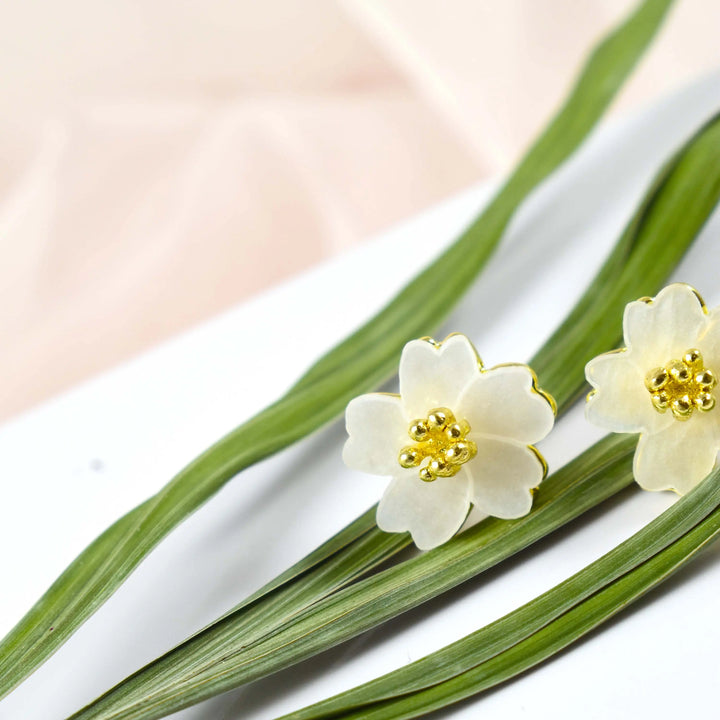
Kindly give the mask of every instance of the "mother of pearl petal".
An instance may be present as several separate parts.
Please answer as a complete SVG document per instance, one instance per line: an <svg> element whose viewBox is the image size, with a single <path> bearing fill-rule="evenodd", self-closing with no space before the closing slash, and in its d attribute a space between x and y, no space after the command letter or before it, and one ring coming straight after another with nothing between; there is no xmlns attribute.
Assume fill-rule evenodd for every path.
<svg viewBox="0 0 720 720"><path fill-rule="evenodd" d="M628 304L625 309L623 323L625 344L633 353L633 359L646 373L656 367L660 367L679 356L689 348L697 347L699 340L709 327L709 317L695 291L688 284L676 283L668 286L659 293L652 302L635 301Z"/></svg>
<svg viewBox="0 0 720 720"><path fill-rule="evenodd" d="M429 483L423 482L413 473L406 473L393 479L380 500L376 516L378 527L385 532L410 532L417 547L422 550L427 550L442 544L451 538L462 526L470 507L470 479L462 468L453 478L441 478Z"/></svg>
<svg viewBox="0 0 720 720"><path fill-rule="evenodd" d="M596 357L587 363L585 370L587 379L595 390L589 395L586 407L586 416L589 422L613 432L658 432L673 422L672 413L661 414L653 407L650 395L645 386L644 364L641 349L637 348L631 351L607 353Z"/></svg>
<svg viewBox="0 0 720 720"><path fill-rule="evenodd" d="M430 409L437 407L447 407L457 414L458 401L466 386L480 374L479 360L472 344L464 335L451 335L439 346L426 340L417 340L407 343L402 353L399 369L400 394L409 418L424 417Z"/></svg>
<svg viewBox="0 0 720 720"><path fill-rule="evenodd" d="M713 309L709 314L708 323L704 332L698 343L697 347L701 350L703 357L705 367L711 370L719 380L720 378L720 307Z"/></svg>
<svg viewBox="0 0 720 720"><path fill-rule="evenodd" d="M346 412L346 427L349 436L343 448L343 459L346 465L352 469L376 475L390 476L402 471L398 463L398 453L409 441L407 434L408 420L405 414L400 398L396 396L377 393L364 395L354 398L348 405Z"/></svg>
<svg viewBox="0 0 720 720"><path fill-rule="evenodd" d="M635 453L633 469L635 479L643 489L655 491L666 490L674 490L683 495L699 484L714 467L719 447L717 437L719 415L711 411L702 415L695 415L685 422L674 421L671 426L655 434L641 436Z"/></svg>
<svg viewBox="0 0 720 720"><path fill-rule="evenodd" d="M507 365L493 368L484 372L465 389L458 406L458 416L467 420L473 433L510 438L524 444L533 444L543 439L552 429L554 421L554 412L549 401L533 389L534 377L529 368L523 365Z"/></svg>
<svg viewBox="0 0 720 720"><path fill-rule="evenodd" d="M533 501L532 490L540 484L545 474L545 467L535 452L530 448L520 443L477 435L472 435L478 446L478 457L466 466L473 480L472 487L473 503L483 512L498 518L509 519L522 517L530 511Z"/></svg>

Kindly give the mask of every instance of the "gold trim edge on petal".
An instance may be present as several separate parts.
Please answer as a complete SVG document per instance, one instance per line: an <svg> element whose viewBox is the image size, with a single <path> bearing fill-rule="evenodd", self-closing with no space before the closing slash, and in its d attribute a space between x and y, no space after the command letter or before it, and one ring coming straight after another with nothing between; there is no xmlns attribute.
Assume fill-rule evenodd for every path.
<svg viewBox="0 0 720 720"><path fill-rule="evenodd" d="M539 395L548 402L555 417L557 416L557 404L553 396L547 391L540 387L537 375L532 367L524 363L510 362L500 363L489 368L484 372L489 372L493 370L505 367L520 367L528 370L531 376L531 392Z"/></svg>
<svg viewBox="0 0 720 720"><path fill-rule="evenodd" d="M660 289L654 297L644 296L639 298L635 301L629 301L632 302L642 302L646 304L651 305L655 303L658 295L670 288L676 286L682 286L690 290L695 296L699 303L704 314L709 314L709 311L703 297L697 289L688 283L680 281L672 283Z"/></svg>

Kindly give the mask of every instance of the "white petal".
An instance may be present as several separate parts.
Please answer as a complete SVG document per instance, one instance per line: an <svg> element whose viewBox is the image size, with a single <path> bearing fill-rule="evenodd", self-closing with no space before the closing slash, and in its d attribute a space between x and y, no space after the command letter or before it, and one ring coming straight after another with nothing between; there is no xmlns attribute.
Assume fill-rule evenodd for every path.
<svg viewBox="0 0 720 720"><path fill-rule="evenodd" d="M645 387L644 382L645 375L632 360L633 351L607 353L600 355L588 362L585 369L587 379L596 391L588 397L586 408L586 416L589 422L614 432L657 432L674 421L671 413L661 414L653 407L650 394Z"/></svg>
<svg viewBox="0 0 720 720"><path fill-rule="evenodd" d="M414 471L392 479L379 504L376 517L378 526L381 530L388 532L410 532L417 547L426 550L441 545L452 537L461 527L467 515L470 505L470 489L468 477L461 472L450 478L439 478L432 482L422 482Z"/></svg>
<svg viewBox="0 0 720 720"><path fill-rule="evenodd" d="M633 360L647 372L682 356L683 351L697 346L698 340L708 326L708 316L700 299L690 286L680 283L676 283L668 286L661 291L652 302L637 301L629 303L626 307L624 315L624 335L626 347L633 350Z"/></svg>
<svg viewBox="0 0 720 720"><path fill-rule="evenodd" d="M635 479L641 487L647 490L674 490L681 494L685 494L699 483L714 467L718 452L717 425L715 418L709 418L715 411L711 411L705 416L694 416L686 421L674 421L669 427L657 434L641 436L635 453L633 470Z"/></svg>
<svg viewBox="0 0 720 720"><path fill-rule="evenodd" d="M545 474L545 466L534 450L518 443L479 436L472 436L478 446L477 456L463 467L472 476L473 502L478 508L489 515L506 519L521 517L529 512L532 506L532 490L540 484Z"/></svg>
<svg viewBox="0 0 720 720"><path fill-rule="evenodd" d="M402 353L399 370L400 394L409 417L416 418L425 417L430 409L437 407L449 407L454 413L458 400L466 386L480 374L479 359L474 348L468 339L462 335L451 335L439 346L427 340L417 340L407 343Z"/></svg>
<svg viewBox="0 0 720 720"><path fill-rule="evenodd" d="M534 389L534 375L526 365L507 365L494 368L484 372L467 387L460 400L456 413L458 417L467 420L473 433L510 438L518 441L526 445L536 443L545 437L551 430L554 422L554 413L550 402Z"/></svg>
<svg viewBox="0 0 720 720"><path fill-rule="evenodd" d="M720 380L720 308L715 308L710 312L707 327L697 346L701 351L703 356L705 367L711 369Z"/></svg>
<svg viewBox="0 0 720 720"><path fill-rule="evenodd" d="M375 475L395 475L400 468L398 461L400 450L411 442L407 434L408 420L405 415L399 396L378 393L359 396L350 402L346 410L346 426L349 437L343 449L343 459L348 467Z"/></svg>

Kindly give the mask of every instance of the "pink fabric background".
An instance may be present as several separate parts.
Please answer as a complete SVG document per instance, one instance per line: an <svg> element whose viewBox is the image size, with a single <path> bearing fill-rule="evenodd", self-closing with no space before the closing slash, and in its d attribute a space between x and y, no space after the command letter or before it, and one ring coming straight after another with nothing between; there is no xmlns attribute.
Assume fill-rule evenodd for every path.
<svg viewBox="0 0 720 720"><path fill-rule="evenodd" d="M5 418L211 315L489 175L506 171L562 96L590 42L633 5L627 0L356 0L189 1L150 0L125 2L27 0L0 4L0 214L0 418ZM616 111L645 101L719 64L715 30L720 26L720 2L685 0L674 12L661 37L617 105Z"/></svg>

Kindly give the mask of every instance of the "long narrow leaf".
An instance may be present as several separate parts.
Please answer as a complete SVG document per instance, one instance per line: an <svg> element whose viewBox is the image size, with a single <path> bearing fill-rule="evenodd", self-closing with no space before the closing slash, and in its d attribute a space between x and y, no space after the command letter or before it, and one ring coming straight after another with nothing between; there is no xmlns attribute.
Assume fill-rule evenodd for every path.
<svg viewBox="0 0 720 720"><path fill-rule="evenodd" d="M634 438L609 439L560 471L542 485L532 514L512 523L490 520L465 533L444 546L340 590L304 611L293 608L294 618L279 627L271 620L253 634L246 635L246 617L240 612L231 613L131 677L78 714L76 718L154 718L277 670L354 636L462 582L511 555L603 500L630 482L613 464L603 467L599 461L607 447L622 448L624 462L633 450ZM654 291L705 223L720 197L720 121L716 118L704 125L664 167L586 296L579 302L585 311L566 324L564 337L557 336L540 351L534 363L544 386L554 392L556 384L566 388L560 396L563 408L582 386L582 365L585 355L609 349L619 340L621 310L627 300ZM574 387L567 382L567 376L576 378ZM567 350L574 347L575 357Z"/></svg>
<svg viewBox="0 0 720 720"><path fill-rule="evenodd" d="M241 470L304 437L338 415L353 396L376 385L391 374L404 343L411 338L433 332L470 285L498 243L511 218L526 196L572 153L592 129L655 34L672 0L646 0L631 17L595 49L567 101L484 212L445 253L405 288L380 314L322 359L283 398L220 440L172 479L164 489L112 525L70 565L0 645L0 699L50 656L115 590L162 539ZM425 291L427 278L449 268L455 280L429 296Z"/></svg>
<svg viewBox="0 0 720 720"><path fill-rule="evenodd" d="M459 701L501 683L551 656L611 617L661 582L720 534L720 469L717 469L697 488L628 540L556 587L490 625L416 662L364 685L286 716L282 720L328 720L332 718L399 719L416 717Z"/></svg>

